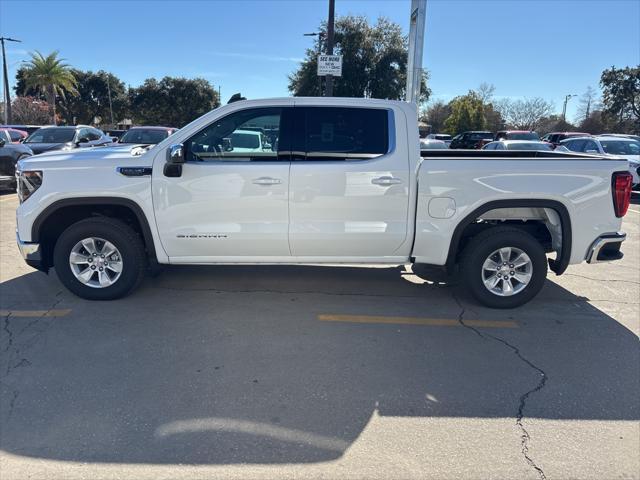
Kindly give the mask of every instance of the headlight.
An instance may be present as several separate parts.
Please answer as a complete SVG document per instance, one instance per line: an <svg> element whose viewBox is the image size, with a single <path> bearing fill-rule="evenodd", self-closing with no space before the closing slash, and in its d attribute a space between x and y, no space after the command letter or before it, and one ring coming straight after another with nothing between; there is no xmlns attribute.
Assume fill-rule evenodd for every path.
<svg viewBox="0 0 640 480"><path fill-rule="evenodd" d="M43 175L43 171L16 171L17 183L17 194L21 204L25 201L42 185Z"/></svg>

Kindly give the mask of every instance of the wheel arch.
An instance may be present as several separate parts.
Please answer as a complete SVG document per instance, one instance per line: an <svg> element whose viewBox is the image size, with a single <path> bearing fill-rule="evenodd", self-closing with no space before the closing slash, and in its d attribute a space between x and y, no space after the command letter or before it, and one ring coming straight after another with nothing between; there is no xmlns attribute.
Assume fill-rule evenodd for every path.
<svg viewBox="0 0 640 480"><path fill-rule="evenodd" d="M152 232L147 218L139 204L130 199L118 197L81 197L58 200L47 206L36 218L31 227L31 240L42 244L45 265L45 269L52 265L52 254L55 243L62 231L72 224L82 219L94 216L104 216L122 219L129 223L141 236L150 262L157 262L156 250Z"/></svg>
<svg viewBox="0 0 640 480"><path fill-rule="evenodd" d="M556 213L560 220L561 237L560 248L556 259L549 259L549 268L558 275L563 274L570 262L572 243L572 227L569 212L565 205L558 200L538 199L506 199L490 201L478 207L465 216L458 224L454 230L449 247L446 263L448 269L453 268L460 252L460 247L468 228L472 225L483 215L493 210L509 208L540 208L549 209Z"/></svg>

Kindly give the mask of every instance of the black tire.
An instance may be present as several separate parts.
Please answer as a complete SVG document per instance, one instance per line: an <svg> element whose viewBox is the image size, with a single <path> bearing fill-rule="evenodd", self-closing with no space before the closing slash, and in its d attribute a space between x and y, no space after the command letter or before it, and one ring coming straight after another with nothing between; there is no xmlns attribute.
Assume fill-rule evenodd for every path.
<svg viewBox="0 0 640 480"><path fill-rule="evenodd" d="M482 304L491 308L505 309L518 307L526 303L536 296L544 285L547 273L547 260L544 248L537 239L522 230L516 228L499 226L484 231L473 237L465 249L460 260L460 267L464 284L475 298ZM500 296L491 292L485 285L482 277L484 261L494 252L503 247L518 248L528 255L532 263L531 279L521 291L510 296Z"/></svg>
<svg viewBox="0 0 640 480"><path fill-rule="evenodd" d="M63 285L76 295L82 298L90 300L111 300L120 298L127 295L138 286L144 277L146 266L146 257L143 244L138 234L130 227L122 221L106 217L95 217L80 221L68 227L59 237L54 248L53 261L56 272ZM102 288L95 288L85 285L77 279L71 269L69 261L71 251L78 242L89 237L97 237L109 241L118 249L122 257L122 271L119 278L110 286Z"/></svg>

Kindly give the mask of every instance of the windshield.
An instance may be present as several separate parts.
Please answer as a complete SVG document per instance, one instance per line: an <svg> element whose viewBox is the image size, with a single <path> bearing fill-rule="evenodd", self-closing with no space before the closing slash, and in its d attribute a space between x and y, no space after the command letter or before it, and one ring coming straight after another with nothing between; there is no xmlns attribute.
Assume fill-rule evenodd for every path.
<svg viewBox="0 0 640 480"><path fill-rule="evenodd" d="M148 144L156 144L161 142L168 136L168 132L166 130L133 128L126 132L119 141L119 143Z"/></svg>
<svg viewBox="0 0 640 480"><path fill-rule="evenodd" d="M231 145L235 148L243 148L258 149L260 146L259 134L255 134L241 133L236 132L231 135Z"/></svg>
<svg viewBox="0 0 640 480"><path fill-rule="evenodd" d="M523 143L517 142L519 143L511 143L507 145L507 150L527 150L546 151L550 151L551 147L548 144L540 142L521 142Z"/></svg>
<svg viewBox="0 0 640 480"><path fill-rule="evenodd" d="M76 130L72 128L43 128L34 132L26 139L24 143L63 143L72 142L74 138Z"/></svg>
<svg viewBox="0 0 640 480"><path fill-rule="evenodd" d="M510 132L505 135L504 138L511 140L539 140L539 135L535 132Z"/></svg>
<svg viewBox="0 0 640 480"><path fill-rule="evenodd" d="M608 154L623 155L640 155L640 142L631 140L601 140L600 142L604 151Z"/></svg>
<svg viewBox="0 0 640 480"><path fill-rule="evenodd" d="M489 139L493 140L493 134L490 132L482 132L480 133L474 133L470 134L469 138L472 140Z"/></svg>

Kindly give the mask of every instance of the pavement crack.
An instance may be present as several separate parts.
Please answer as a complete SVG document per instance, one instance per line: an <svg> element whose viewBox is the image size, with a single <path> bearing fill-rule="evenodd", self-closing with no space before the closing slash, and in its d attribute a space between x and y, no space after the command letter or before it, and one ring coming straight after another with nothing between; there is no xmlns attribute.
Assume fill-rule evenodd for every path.
<svg viewBox="0 0 640 480"><path fill-rule="evenodd" d="M615 282L630 283L638 285L640 285L639 281L628 280L618 279L596 278L578 274L570 273L564 273L565 276L571 276L585 279L597 282Z"/></svg>
<svg viewBox="0 0 640 480"><path fill-rule="evenodd" d="M5 316L3 325L3 329L7 334L7 343L3 351L5 353L9 351L13 344L13 333L11 329L10 328L10 322L11 312L10 312L6 315Z"/></svg>
<svg viewBox="0 0 640 480"><path fill-rule="evenodd" d="M541 467L533 460L529 454L529 447L530 435L523 423L527 401L531 395L543 389L547 383L548 377L545 371L526 358L520 351L518 347L499 337L482 331L464 322L464 315L466 310L454 292L452 292L452 297L460 309L458 320L462 326L472 331L485 340L492 339L502 344L510 349L525 364L539 375L539 380L536 386L524 393L520 396L516 419L516 423L521 433L521 452L528 465L535 470L541 480L546 480L547 477Z"/></svg>

